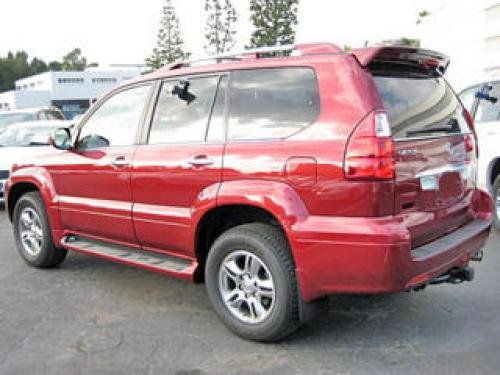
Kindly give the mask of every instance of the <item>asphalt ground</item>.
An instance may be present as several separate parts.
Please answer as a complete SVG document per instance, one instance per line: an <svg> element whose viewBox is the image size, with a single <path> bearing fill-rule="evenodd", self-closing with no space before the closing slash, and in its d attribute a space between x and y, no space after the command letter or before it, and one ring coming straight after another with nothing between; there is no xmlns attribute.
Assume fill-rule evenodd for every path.
<svg viewBox="0 0 500 375"><path fill-rule="evenodd" d="M486 247L484 262L475 265L476 279L471 283L430 287L422 292L372 296L346 295L329 297L326 311L290 338L278 344L259 344L238 338L225 329L212 311L203 285L198 285L70 252L62 266L51 270L40 270L28 267L15 251L11 227L4 213L0 212L0 374L227 374L413 374L500 374L500 233L493 232Z"/></svg>

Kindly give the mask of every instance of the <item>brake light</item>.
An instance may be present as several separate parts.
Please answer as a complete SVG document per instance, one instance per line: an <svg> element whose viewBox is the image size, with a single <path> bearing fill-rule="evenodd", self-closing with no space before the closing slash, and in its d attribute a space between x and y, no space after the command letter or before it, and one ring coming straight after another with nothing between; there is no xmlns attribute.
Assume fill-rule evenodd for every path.
<svg viewBox="0 0 500 375"><path fill-rule="evenodd" d="M470 135L465 136L465 145L467 153L472 153L473 151L477 159L478 156L479 158L479 150L477 146L478 142L477 141L477 136L473 119L471 115L467 109L463 109L463 115L472 133L472 136Z"/></svg>
<svg viewBox="0 0 500 375"><path fill-rule="evenodd" d="M354 130L349 139L344 160L344 173L346 179L355 180L393 180L395 175L394 144L388 119L385 112L374 111L370 113Z"/></svg>

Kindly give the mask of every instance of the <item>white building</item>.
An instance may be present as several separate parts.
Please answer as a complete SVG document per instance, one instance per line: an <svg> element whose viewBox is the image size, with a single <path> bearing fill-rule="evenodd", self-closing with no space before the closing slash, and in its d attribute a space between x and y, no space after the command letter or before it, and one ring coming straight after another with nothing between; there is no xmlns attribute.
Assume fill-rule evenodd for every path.
<svg viewBox="0 0 500 375"><path fill-rule="evenodd" d="M500 79L500 2L496 1L492 2L491 1L486 5L485 12L485 27L484 50L485 65L484 68L485 74L488 79Z"/></svg>
<svg viewBox="0 0 500 375"><path fill-rule="evenodd" d="M451 57L451 63L446 76L458 91L474 83L495 78L500 78L500 0L474 0L472 1L449 1L430 9L431 14L423 20L422 24L418 26L418 37L421 41L422 47L440 51Z"/></svg>
<svg viewBox="0 0 500 375"><path fill-rule="evenodd" d="M16 109L47 106L55 106L62 110L68 118L85 112L95 100L121 82L133 78L142 72L138 69L116 70L101 70L95 69L83 71L67 71L47 72L18 80L15 84L15 90L0 93L0 109Z"/></svg>

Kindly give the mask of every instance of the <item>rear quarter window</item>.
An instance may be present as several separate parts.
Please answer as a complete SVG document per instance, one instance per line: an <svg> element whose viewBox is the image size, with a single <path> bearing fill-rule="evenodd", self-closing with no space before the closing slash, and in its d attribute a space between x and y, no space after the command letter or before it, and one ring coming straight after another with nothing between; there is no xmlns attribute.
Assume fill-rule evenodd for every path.
<svg viewBox="0 0 500 375"><path fill-rule="evenodd" d="M443 78L436 78L432 77L420 78L392 76L374 76L374 80L382 100L391 125L392 135L397 139L434 136L439 136L464 133L470 132L463 112L463 108L456 95Z"/></svg>
<svg viewBox="0 0 500 375"><path fill-rule="evenodd" d="M316 77L312 68L272 68L270 69L261 69L237 71L232 72L230 88L230 100L228 138L232 140L243 140L276 139L288 137L302 128L315 121L320 111L320 101Z"/></svg>

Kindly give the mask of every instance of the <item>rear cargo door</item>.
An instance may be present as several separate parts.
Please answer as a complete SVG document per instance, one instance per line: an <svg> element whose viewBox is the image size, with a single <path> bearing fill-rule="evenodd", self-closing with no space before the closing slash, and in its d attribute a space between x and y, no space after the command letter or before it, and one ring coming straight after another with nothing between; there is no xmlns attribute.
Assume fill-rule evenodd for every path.
<svg viewBox="0 0 500 375"><path fill-rule="evenodd" d="M471 220L468 210L472 191L475 186L475 170L476 160L475 141L463 108L453 91L442 77L437 74L423 75L401 69L395 70L385 69L380 72L373 72L374 80L389 118L395 143L396 178L395 183L395 215L401 220L411 233L412 248L433 240L465 224Z"/></svg>

